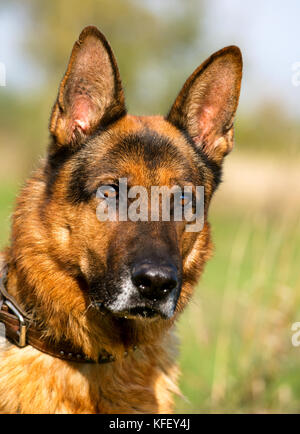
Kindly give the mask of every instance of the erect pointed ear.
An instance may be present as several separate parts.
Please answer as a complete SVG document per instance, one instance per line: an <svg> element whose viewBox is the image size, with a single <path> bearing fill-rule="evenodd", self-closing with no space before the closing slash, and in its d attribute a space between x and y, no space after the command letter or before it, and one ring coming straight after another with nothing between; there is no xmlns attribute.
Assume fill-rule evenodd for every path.
<svg viewBox="0 0 300 434"><path fill-rule="evenodd" d="M99 126L104 126L120 117L126 113L123 90L116 61L112 51L106 39L96 27L90 26L83 30L73 48L67 70L61 82L57 99L53 108L50 124L50 131L54 138L57 146L69 145L74 147L80 145Z"/></svg>
<svg viewBox="0 0 300 434"><path fill-rule="evenodd" d="M177 127L187 132L194 142L196 146L204 152L209 158L220 164L224 156L232 149L233 143L233 122L238 103L239 98L242 74L242 57L239 48L234 46L230 46L218 51L209 58L188 78L171 109L167 119Z"/></svg>

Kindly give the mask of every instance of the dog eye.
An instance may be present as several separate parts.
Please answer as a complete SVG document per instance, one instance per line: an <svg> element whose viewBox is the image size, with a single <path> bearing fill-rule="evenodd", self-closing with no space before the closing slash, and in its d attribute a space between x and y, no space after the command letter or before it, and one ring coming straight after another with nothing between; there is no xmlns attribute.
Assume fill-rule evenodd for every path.
<svg viewBox="0 0 300 434"><path fill-rule="evenodd" d="M108 185L104 186L101 186L98 190L98 197L102 198L103 199L111 199L118 198L119 193L119 189L118 186L114 185Z"/></svg>
<svg viewBox="0 0 300 434"><path fill-rule="evenodd" d="M193 195L190 193L182 193L180 197L181 205L184 206L188 205L193 199Z"/></svg>

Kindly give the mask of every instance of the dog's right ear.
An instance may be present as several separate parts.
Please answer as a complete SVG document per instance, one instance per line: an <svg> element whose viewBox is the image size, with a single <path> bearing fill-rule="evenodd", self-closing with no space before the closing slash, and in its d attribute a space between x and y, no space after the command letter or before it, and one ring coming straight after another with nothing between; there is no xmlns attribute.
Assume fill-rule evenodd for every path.
<svg viewBox="0 0 300 434"><path fill-rule="evenodd" d="M105 126L124 115L126 111L123 91L119 72L114 55L106 39L96 27L90 26L84 29L80 35L79 39L74 45L68 67L60 86L58 96L53 109L50 121L50 131L55 141L57 147L66 146L76 147L83 143L98 127Z"/></svg>

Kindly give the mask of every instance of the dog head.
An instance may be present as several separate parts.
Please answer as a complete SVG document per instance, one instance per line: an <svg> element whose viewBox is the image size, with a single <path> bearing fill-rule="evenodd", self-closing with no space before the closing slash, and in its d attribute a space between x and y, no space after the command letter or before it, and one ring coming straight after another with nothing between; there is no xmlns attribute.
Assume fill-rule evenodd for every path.
<svg viewBox="0 0 300 434"><path fill-rule="evenodd" d="M189 77L166 117L140 117L127 115L118 67L110 46L102 34L94 27L85 28L74 46L66 73L61 83L50 121L51 142L44 172L45 186L42 216L47 233L47 250L53 262L76 280L81 292L67 296L79 300L82 312L88 305L115 318L171 320L183 309L210 253L210 240L207 212L211 197L220 182L222 161L233 145L233 121L239 98L242 70L242 61L239 48L232 46L215 53ZM193 215L198 186L204 187L202 225L198 231L187 230L191 223L186 212L180 220L174 218L174 199L169 206L169 218L152 218L152 187L182 188L177 207L186 206ZM109 202L115 204L110 219L99 219L99 207ZM143 218L128 218L130 208L136 217L144 210ZM126 206L126 218L121 217L120 208ZM186 194L184 188L188 186L192 195ZM163 213L163 206L159 200L159 210Z"/></svg>

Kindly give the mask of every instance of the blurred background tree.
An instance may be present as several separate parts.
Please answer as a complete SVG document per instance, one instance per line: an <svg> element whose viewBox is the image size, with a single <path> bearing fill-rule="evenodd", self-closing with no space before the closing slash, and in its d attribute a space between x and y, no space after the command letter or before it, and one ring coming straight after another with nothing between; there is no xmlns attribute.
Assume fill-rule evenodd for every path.
<svg viewBox="0 0 300 434"><path fill-rule="evenodd" d="M65 0L43 3L37 0L32 0L28 9L34 30L26 43L26 47L39 62L46 73L51 85L53 80L57 84L58 74L66 63L66 55L70 50L80 31L86 25L96 23L109 41L116 55L128 97L130 110L136 112L147 114L154 110L167 110L172 95L182 73L178 67L179 63L188 66L191 62L191 58L199 41L200 30L199 21L201 15L202 1L191 0L187 2L177 2L177 7L159 15L147 7L147 2L132 0L85 0L83 8L80 0ZM199 58L194 60L195 64L202 59L198 50ZM155 73L155 81L150 79ZM157 89L153 86L154 81Z"/></svg>

